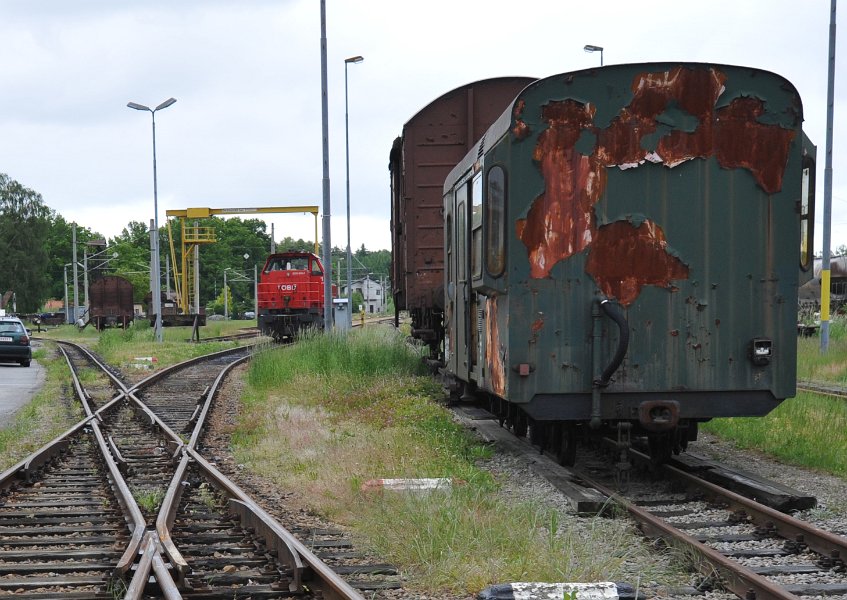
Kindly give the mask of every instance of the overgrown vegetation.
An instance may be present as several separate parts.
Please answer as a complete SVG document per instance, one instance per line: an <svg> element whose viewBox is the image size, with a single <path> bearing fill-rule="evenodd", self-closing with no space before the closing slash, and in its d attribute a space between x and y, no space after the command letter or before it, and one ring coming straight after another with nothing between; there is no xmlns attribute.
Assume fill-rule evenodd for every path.
<svg viewBox="0 0 847 600"><path fill-rule="evenodd" d="M201 328L201 341L197 343L186 343L192 336L192 327L163 327L163 343L155 342L153 329L146 320L139 319L126 329L112 328L99 332L93 326L81 330L71 325L64 325L48 329L39 335L48 339L61 339L81 343L92 349L109 364L122 368L134 368L133 365L144 365L151 362L155 356L155 365L168 365L202 355L244 344L245 340L225 342L215 341L206 342L202 340L237 332L241 328L255 325L255 321L211 321L208 325ZM149 359L139 361L138 358Z"/></svg>
<svg viewBox="0 0 847 600"><path fill-rule="evenodd" d="M753 448L772 455L786 462L847 477L847 401L810 393L799 392L796 397L785 401L766 417L717 419L703 425L703 429L734 441L741 447ZM843 318L831 322L829 350L822 354L818 336L798 339L798 382L828 382L841 385L847 384L847 323Z"/></svg>
<svg viewBox="0 0 847 600"><path fill-rule="evenodd" d="M78 404L67 406L62 402L57 400L63 397L62 389L68 379L67 374L67 365L63 357L49 354L43 349L34 350L33 356L47 371L45 384L30 403L18 410L8 427L0 428L0 473L65 431L84 416L82 409Z"/></svg>
<svg viewBox="0 0 847 600"><path fill-rule="evenodd" d="M436 400L442 392L422 370L420 358L393 330L372 328L341 335L309 336L294 347L269 350L252 360L247 393L243 395L244 409L233 440L237 460L287 490L302 490L303 499L318 513L351 526L360 538L411 576L412 586L427 591L475 592L488 584L512 580L581 580L636 579L631 570L636 558L644 565L646 551L623 522L598 518L581 520L560 513L556 508L516 500L502 493L497 478L482 467L491 450L471 437ZM374 478L452 477L453 488L420 495L363 491L363 484ZM649 573L652 580L669 576L665 573Z"/></svg>

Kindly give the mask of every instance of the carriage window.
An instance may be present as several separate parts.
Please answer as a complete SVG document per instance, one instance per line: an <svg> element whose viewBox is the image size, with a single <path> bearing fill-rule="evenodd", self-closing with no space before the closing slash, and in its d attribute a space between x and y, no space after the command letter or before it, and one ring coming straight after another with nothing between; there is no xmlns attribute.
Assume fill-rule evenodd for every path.
<svg viewBox="0 0 847 600"><path fill-rule="evenodd" d="M287 259L287 262L285 268L287 270L308 270L309 260L307 257L291 257Z"/></svg>
<svg viewBox="0 0 847 600"><path fill-rule="evenodd" d="M804 156L803 161L800 230L800 265L802 270L807 271L813 266L813 253L812 249L813 237L813 221L815 193L815 161L809 156Z"/></svg>
<svg viewBox="0 0 847 600"><path fill-rule="evenodd" d="M462 184L456 188L456 223L457 227L456 234L456 243L458 250L457 281L464 281L466 276L466 268L465 263L467 254L466 245L466 220L467 184Z"/></svg>
<svg viewBox="0 0 847 600"><path fill-rule="evenodd" d="M485 219L485 226L487 238L486 253L486 269L491 276L498 277L503 274L505 267L505 229L506 225L505 212L506 199L505 186L505 173L502 167L494 166L488 171L487 180L487 189Z"/></svg>
<svg viewBox="0 0 847 600"><path fill-rule="evenodd" d="M472 228L471 232L472 238L472 246L471 265L473 277L478 279L482 274L482 221L483 205L482 182L482 175L478 174L473 180L471 192L472 212Z"/></svg>

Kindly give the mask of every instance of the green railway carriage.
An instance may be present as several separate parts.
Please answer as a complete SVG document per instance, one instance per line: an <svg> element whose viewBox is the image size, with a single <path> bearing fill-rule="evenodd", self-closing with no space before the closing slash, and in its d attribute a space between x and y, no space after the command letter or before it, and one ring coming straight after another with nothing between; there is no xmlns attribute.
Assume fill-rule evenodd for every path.
<svg viewBox="0 0 847 600"><path fill-rule="evenodd" d="M493 409L517 428L557 444L565 462L572 460L574 436L581 432L618 428L647 433L656 454L664 457L696 437L696 423L715 417L764 415L795 392L798 286L811 275L815 149L802 132L802 105L796 89L781 76L754 68L698 63L653 63L613 66L562 74L535 81L522 91L446 179L444 187L445 249L445 372L467 392L490 398Z"/></svg>

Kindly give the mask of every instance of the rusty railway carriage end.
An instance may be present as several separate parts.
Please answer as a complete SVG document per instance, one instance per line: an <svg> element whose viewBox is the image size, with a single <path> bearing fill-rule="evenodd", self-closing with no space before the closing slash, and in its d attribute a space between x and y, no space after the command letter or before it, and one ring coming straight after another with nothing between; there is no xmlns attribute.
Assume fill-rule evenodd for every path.
<svg viewBox="0 0 847 600"><path fill-rule="evenodd" d="M302 330L310 328L323 329L324 283L324 270L319 257L310 252L300 251L289 251L269 255L259 277L258 288L258 322L260 331L278 341L289 341ZM333 297L337 297L337 288L333 285Z"/></svg>
<svg viewBox="0 0 847 600"><path fill-rule="evenodd" d="M802 104L794 87L781 76L754 68L698 63L656 63L612 66L562 74L535 81L523 89L448 176L443 186L444 290L443 371L463 394L486 398L499 417L571 463L574 458L574 437L617 428L619 438L645 434L658 461L684 449L697 436L697 424L715 417L764 415L795 393L798 286L811 276L814 211L815 149L802 131Z"/></svg>

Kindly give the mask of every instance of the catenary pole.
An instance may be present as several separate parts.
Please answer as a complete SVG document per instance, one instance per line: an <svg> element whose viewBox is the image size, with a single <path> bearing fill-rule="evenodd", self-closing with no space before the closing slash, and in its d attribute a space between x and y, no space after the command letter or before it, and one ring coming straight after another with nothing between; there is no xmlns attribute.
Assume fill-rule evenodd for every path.
<svg viewBox="0 0 847 600"><path fill-rule="evenodd" d="M831 9L829 31L828 64L827 107L826 142L824 181L824 204L821 282L821 353L827 352L829 344L830 305L831 229L832 177L834 98L835 62L836 42L836 0L831 0Z"/></svg>
<svg viewBox="0 0 847 600"><path fill-rule="evenodd" d="M323 242L322 259L324 270L324 328L332 328L332 296L331 292L332 280L330 225L331 212L329 166L328 119L327 68L326 10L326 0L321 0L320 4L321 34L321 75L322 129L323 169L322 189L323 193L323 214L322 218L323 232Z"/></svg>

